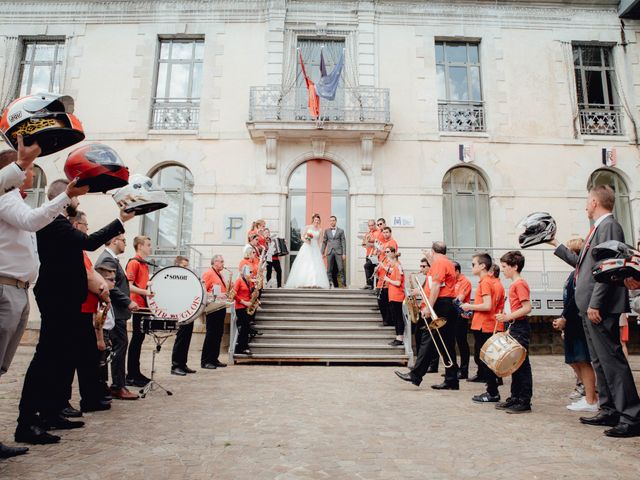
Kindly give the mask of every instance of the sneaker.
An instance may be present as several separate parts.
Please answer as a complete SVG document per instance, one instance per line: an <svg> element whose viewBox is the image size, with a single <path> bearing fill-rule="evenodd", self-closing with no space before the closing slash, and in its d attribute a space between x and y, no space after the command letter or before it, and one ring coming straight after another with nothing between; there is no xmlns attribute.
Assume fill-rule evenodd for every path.
<svg viewBox="0 0 640 480"><path fill-rule="evenodd" d="M479 395L476 395L472 397L472 401L478 403L496 403L500 401L500 395L491 395L487 392L484 393Z"/></svg>
<svg viewBox="0 0 640 480"><path fill-rule="evenodd" d="M582 383L578 383L575 388L569 396L569 399L574 401L578 400L582 397L584 397L586 392L585 391L584 386Z"/></svg>
<svg viewBox="0 0 640 480"><path fill-rule="evenodd" d="M517 403L506 409L505 408L506 413L513 414L527 413L531 412L531 406L529 402L525 403L521 402L517 402Z"/></svg>
<svg viewBox="0 0 640 480"><path fill-rule="evenodd" d="M587 403L586 397L583 397L578 400L565 407L571 411L588 412L598 412L599 410L598 402L591 404Z"/></svg>
<svg viewBox="0 0 640 480"><path fill-rule="evenodd" d="M509 397L503 402L498 402L495 406L496 409L501 410L505 410L511 407L517 403L519 401L515 398Z"/></svg>

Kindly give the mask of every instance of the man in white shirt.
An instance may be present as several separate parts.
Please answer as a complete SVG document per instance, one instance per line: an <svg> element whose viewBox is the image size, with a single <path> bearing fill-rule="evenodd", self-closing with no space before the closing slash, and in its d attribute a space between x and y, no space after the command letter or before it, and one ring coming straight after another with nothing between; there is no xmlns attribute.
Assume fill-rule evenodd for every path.
<svg viewBox="0 0 640 480"><path fill-rule="evenodd" d="M77 188L74 181L68 187L65 192L38 208L33 209L27 205L22 196L25 189L31 188L33 179L33 161L40 153L40 148L36 143L26 148L20 139L18 152L12 151L0 153L0 168L11 167L12 163L24 165L24 181L20 190L14 189L0 197L0 375L6 373L14 356L29 316L28 288L36 279L40 264L38 256L35 232L52 222L63 210L73 197L87 193L88 187ZM23 449L16 449L0 444L0 458L27 452Z"/></svg>
<svg viewBox="0 0 640 480"><path fill-rule="evenodd" d="M15 151L11 150L0 151L0 164L4 165L0 170L0 196L20 187L23 183L26 175L25 170L31 166L36 157L34 156L24 155L16 159ZM18 142L19 148L23 147L22 135L18 135Z"/></svg>

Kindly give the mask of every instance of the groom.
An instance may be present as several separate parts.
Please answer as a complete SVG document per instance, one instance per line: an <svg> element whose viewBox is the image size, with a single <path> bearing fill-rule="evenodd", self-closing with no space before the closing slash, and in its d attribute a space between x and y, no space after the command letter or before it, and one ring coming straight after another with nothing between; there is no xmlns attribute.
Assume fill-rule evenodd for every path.
<svg viewBox="0 0 640 480"><path fill-rule="evenodd" d="M335 288L339 287L338 280L338 274L341 278L342 284L346 288L346 280L344 270L344 262L346 259L346 240L344 231L336 226L338 220L334 215L329 218L330 227L324 231L322 246L321 250L323 254L327 259L327 274L330 284L332 281Z"/></svg>

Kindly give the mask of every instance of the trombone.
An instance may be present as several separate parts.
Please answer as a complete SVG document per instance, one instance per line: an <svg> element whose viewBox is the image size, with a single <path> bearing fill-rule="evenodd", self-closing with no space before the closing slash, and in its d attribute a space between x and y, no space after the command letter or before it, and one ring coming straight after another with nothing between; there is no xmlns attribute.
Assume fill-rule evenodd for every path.
<svg viewBox="0 0 640 480"><path fill-rule="evenodd" d="M448 368L452 367L454 363L445 345L439 329L445 325L447 321L447 319L443 317L438 317L430 302L428 297L425 292L423 287L418 283L423 298L430 313L430 320L425 317L420 310L420 317L425 321L426 328L430 335L438 353L442 359L444 367ZM446 354L446 360L439 348L434 335L433 330L436 332Z"/></svg>

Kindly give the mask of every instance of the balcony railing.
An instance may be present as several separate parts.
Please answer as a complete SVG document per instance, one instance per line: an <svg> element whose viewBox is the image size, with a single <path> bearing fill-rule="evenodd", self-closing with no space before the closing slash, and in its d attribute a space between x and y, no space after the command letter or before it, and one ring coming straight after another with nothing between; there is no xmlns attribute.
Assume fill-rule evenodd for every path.
<svg viewBox="0 0 640 480"><path fill-rule="evenodd" d="M439 130L445 132L449 131L458 132L482 132L486 131L484 105L480 102L459 102L450 101L446 102L439 102L438 107Z"/></svg>
<svg viewBox="0 0 640 480"><path fill-rule="evenodd" d="M582 135L592 135L615 136L623 134L622 125L622 111L620 106L616 105L611 105L579 104L580 127Z"/></svg>
<svg viewBox="0 0 640 480"><path fill-rule="evenodd" d="M152 113L151 128L159 130L197 130L199 125L199 121L200 99L164 98L155 98L152 108Z"/></svg>
<svg viewBox="0 0 640 480"><path fill-rule="evenodd" d="M281 87L277 85L250 87L250 102L249 121L254 122L268 121L299 122L309 121L342 122L390 123L389 90L382 88L364 87L340 89L334 101L320 100L320 115L318 119L312 118L307 105L308 94L305 87L292 89L288 92L283 92Z"/></svg>

